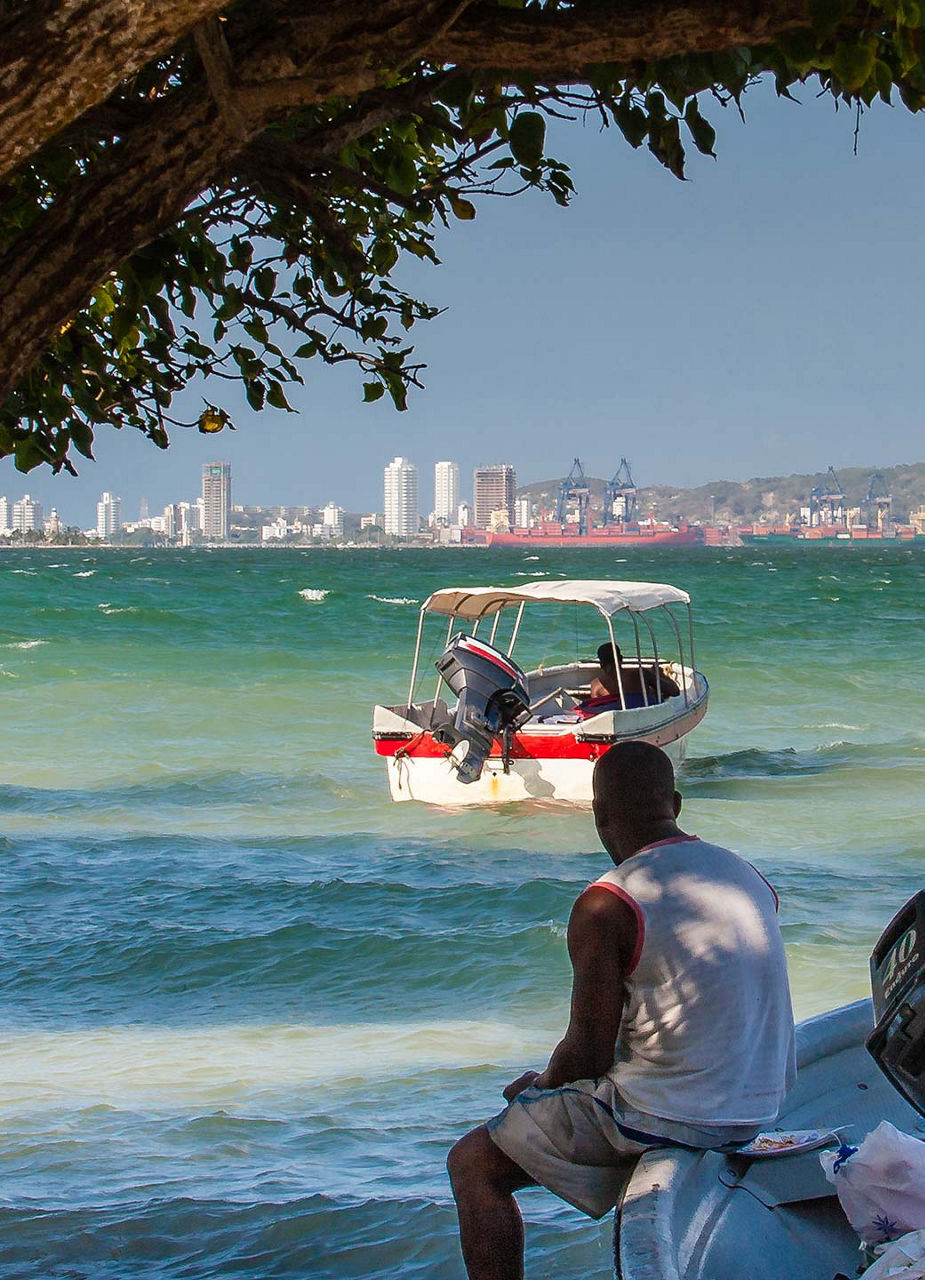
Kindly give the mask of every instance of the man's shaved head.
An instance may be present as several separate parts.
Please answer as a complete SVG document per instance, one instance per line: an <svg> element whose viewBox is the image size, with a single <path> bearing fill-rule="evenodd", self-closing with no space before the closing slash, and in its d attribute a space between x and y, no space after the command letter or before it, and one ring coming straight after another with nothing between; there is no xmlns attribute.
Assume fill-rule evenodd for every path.
<svg viewBox="0 0 925 1280"><path fill-rule="evenodd" d="M615 744L598 760L593 773L594 815L601 839L612 855L655 826L666 823L673 824L680 810L680 798L675 789L674 771L669 757L659 748L640 740Z"/></svg>

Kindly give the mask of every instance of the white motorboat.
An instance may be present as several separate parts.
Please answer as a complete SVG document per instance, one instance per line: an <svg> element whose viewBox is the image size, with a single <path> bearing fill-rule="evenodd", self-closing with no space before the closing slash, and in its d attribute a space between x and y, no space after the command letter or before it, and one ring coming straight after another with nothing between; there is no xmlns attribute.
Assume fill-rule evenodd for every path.
<svg viewBox="0 0 925 1280"><path fill-rule="evenodd" d="M817 1149L766 1159L665 1147L644 1153L633 1172L615 1221L614 1266L617 1280L824 1280L856 1276L860 1262L859 1241L823 1171ZM919 893L898 913L877 944L871 962L874 1001L862 1000L808 1020L797 1027L798 1077L776 1126L782 1130L829 1132L855 1146L883 1120L921 1138L925 1128L925 893Z"/></svg>
<svg viewBox="0 0 925 1280"><path fill-rule="evenodd" d="M553 579L511 587L452 587L433 593L421 606L407 703L375 707L373 721L374 749L386 760L391 798L444 805L493 804L534 798L589 804L593 768L597 758L615 742L638 738L662 747L680 764L689 734L707 713L708 680L695 668L692 609L687 592L663 583ZM623 642L613 695L591 698L591 680L600 674L599 662L576 653L570 662L555 661L524 670L513 657L520 638L545 652L550 632L541 619L531 625L524 612L583 605L596 619L597 636L618 653L616 633ZM418 693L422 651L428 619L443 619L434 695L426 700Z"/></svg>

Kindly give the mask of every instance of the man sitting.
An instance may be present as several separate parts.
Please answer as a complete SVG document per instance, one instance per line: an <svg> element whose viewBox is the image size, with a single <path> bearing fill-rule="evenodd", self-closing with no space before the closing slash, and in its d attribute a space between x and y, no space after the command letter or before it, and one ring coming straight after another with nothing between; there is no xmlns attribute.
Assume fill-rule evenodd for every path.
<svg viewBox="0 0 925 1280"><path fill-rule="evenodd" d="M609 710L632 709L661 702L680 693L678 683L651 664L647 666L626 666L619 646L608 643L599 646L597 653L600 669L599 674L591 678L589 697L577 706L578 713L583 718ZM623 695L622 703L620 694L621 684Z"/></svg>
<svg viewBox="0 0 925 1280"><path fill-rule="evenodd" d="M593 806L598 835L615 865L576 898L567 929L573 976L569 1025L543 1072L527 1071L503 1090L507 1108L456 1142L447 1164L459 1215L462 1251L470 1280L519 1280L523 1275L523 1225L513 1192L540 1183L594 1219L601 1217L618 1202L637 1158L647 1148L676 1144L705 1150L744 1143L775 1120L795 1072L793 1020L776 894L755 868L730 851L682 832L676 822L681 806L669 757L649 743L631 742L614 745L595 765Z"/></svg>

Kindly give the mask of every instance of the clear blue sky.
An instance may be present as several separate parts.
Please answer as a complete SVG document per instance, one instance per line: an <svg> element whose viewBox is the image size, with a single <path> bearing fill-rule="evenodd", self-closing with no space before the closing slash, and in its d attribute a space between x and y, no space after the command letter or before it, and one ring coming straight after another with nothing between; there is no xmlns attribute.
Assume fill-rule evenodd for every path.
<svg viewBox="0 0 925 1280"><path fill-rule="evenodd" d="M788 104L766 88L746 96L747 122L711 103L704 106L718 130L718 161L692 158L687 184L671 178L646 151L633 152L614 129L601 134L596 125L557 126L550 151L571 165L579 194L567 211L539 196L481 202L477 219L440 234L441 268L413 264L403 276L448 313L411 331L426 370L426 390L412 393L410 411L399 415L384 401L365 407L355 373L309 367L306 385L291 394L299 416L249 412L238 396L226 403L239 429L214 438L174 430L170 452L161 453L134 432L99 432L96 463L82 462L80 478L19 475L5 459L0 492L14 499L27 490L72 523L89 524L103 488L123 496L125 518L133 518L144 495L155 513L167 501L197 495L201 462L217 457L233 462L234 502L308 504L336 500L351 510L382 509L382 468L396 452L406 454L421 467L421 507L432 502L432 462L443 457L460 460L465 496L474 464L513 461L520 482L562 475L578 453L589 474L610 475L626 453L639 483L699 484L707 480L923 460L921 299L925 296L921 211L925 204L925 120L878 104L862 121L859 156L852 155L854 115L803 89L804 105ZM201 391L183 406L192 416L199 411Z"/></svg>

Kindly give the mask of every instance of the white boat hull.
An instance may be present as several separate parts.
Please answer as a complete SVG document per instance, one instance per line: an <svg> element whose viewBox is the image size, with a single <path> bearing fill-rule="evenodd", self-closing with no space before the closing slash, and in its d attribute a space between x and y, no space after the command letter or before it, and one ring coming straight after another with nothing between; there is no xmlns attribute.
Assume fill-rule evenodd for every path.
<svg viewBox="0 0 925 1280"><path fill-rule="evenodd" d="M442 806L487 805L534 800L547 800L590 805L592 797L592 774L600 750L596 749L583 759L539 758L512 760L506 773L500 757L489 757L477 782L461 784L449 758L416 758L412 756L392 756L387 759L388 780L391 799L395 801L415 800ZM686 735L663 746L677 768L682 762L686 751Z"/></svg>
<svg viewBox="0 0 925 1280"><path fill-rule="evenodd" d="M630 1180L615 1222L614 1257L616 1280L831 1280L837 1273L855 1276L859 1261L858 1240L823 1173L817 1150L761 1162L710 1152L664 1149L643 1154ZM910 1104L890 1085L863 1046L874 1022L869 1000L809 1020L797 1028L799 1076L777 1123L783 1129L847 1129L846 1137L855 1145L884 1118L918 1137L922 1122Z"/></svg>

